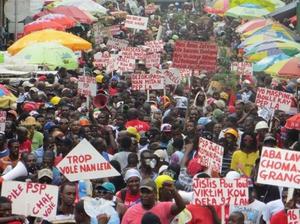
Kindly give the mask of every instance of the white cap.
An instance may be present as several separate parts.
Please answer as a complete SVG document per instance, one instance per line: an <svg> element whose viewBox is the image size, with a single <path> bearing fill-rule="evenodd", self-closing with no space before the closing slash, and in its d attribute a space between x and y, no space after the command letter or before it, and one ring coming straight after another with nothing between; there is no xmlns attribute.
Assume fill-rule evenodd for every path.
<svg viewBox="0 0 300 224"><path fill-rule="evenodd" d="M261 121L257 123L255 127L255 132L256 134L257 130L264 129L268 129L268 125L266 121Z"/></svg>

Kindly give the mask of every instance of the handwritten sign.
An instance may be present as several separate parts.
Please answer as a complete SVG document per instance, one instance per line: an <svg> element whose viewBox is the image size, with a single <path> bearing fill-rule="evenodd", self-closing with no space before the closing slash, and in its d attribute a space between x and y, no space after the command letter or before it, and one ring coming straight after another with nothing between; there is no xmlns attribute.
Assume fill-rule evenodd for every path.
<svg viewBox="0 0 300 224"><path fill-rule="evenodd" d="M102 52L98 52L95 54L94 55L94 66L96 66L96 67L101 69L102 68L107 66L109 62L110 57L110 53L107 51L103 52L102 54Z"/></svg>
<svg viewBox="0 0 300 224"><path fill-rule="evenodd" d="M145 46L149 48L148 51L149 52L162 52L164 48L164 42L161 40L155 40L153 41L149 41L145 42Z"/></svg>
<svg viewBox="0 0 300 224"><path fill-rule="evenodd" d="M146 30L147 28L148 21L148 17L144 17L129 15L127 15L126 18L125 23L125 27L128 28L136 29L141 30Z"/></svg>
<svg viewBox="0 0 300 224"><path fill-rule="evenodd" d="M57 166L60 172L70 181L93 179L109 177L116 176L120 175L117 170L112 167L110 163L106 161L98 151L84 138L72 151L67 154L64 158Z"/></svg>
<svg viewBox="0 0 300 224"><path fill-rule="evenodd" d="M205 70L209 72L213 72L216 71L217 65L217 57L218 49L216 44L214 43L195 41L175 41L175 50L173 54L173 63L172 67L180 68L184 68L198 70Z"/></svg>
<svg viewBox="0 0 300 224"><path fill-rule="evenodd" d="M204 206L208 206L209 205L213 206L224 205L248 205L248 182L247 178L242 178L233 180L229 180L224 178L194 178L193 183L193 187L194 195L193 204Z"/></svg>
<svg viewBox="0 0 300 224"><path fill-rule="evenodd" d="M154 74L146 74L140 73L142 74L133 74L131 75L131 79L132 87L131 85L132 90L159 90L164 88L164 78L160 73Z"/></svg>
<svg viewBox="0 0 300 224"><path fill-rule="evenodd" d="M159 67L160 65L161 56L160 53L149 53L151 54L147 54L146 59L146 68Z"/></svg>
<svg viewBox="0 0 300 224"><path fill-rule="evenodd" d="M78 79L78 94L86 96L96 96L97 88L95 77L85 76L79 76Z"/></svg>
<svg viewBox="0 0 300 224"><path fill-rule="evenodd" d="M118 70L124 72L134 72L135 66L135 60L133 59L129 59L121 57L118 61Z"/></svg>
<svg viewBox="0 0 300 224"><path fill-rule="evenodd" d="M263 147L262 153L261 155L259 168L257 182L263 184L274 185L279 186L296 188L300 188L300 177L299 173L300 167L300 152L288 150L267 147Z"/></svg>
<svg viewBox="0 0 300 224"><path fill-rule="evenodd" d="M163 71L163 75L165 79L165 85L179 85L181 81L182 77L181 76L180 70L175 68L170 68L168 69Z"/></svg>
<svg viewBox="0 0 300 224"><path fill-rule="evenodd" d="M54 218L56 215L58 200L58 187L56 186L37 183L28 182L8 181L4 181L2 187L1 195L6 197L12 201L12 213L20 215L29 216L40 217L45 219Z"/></svg>
<svg viewBox="0 0 300 224"><path fill-rule="evenodd" d="M239 76L244 77L252 77L253 75L253 67L252 63L246 62L233 62L231 65L231 71L236 72Z"/></svg>
<svg viewBox="0 0 300 224"><path fill-rule="evenodd" d="M110 26L109 29L111 35L114 36L119 34L121 30L120 25L112 25L114 26Z"/></svg>
<svg viewBox="0 0 300 224"><path fill-rule="evenodd" d="M284 92L265 88L258 88L257 92L256 101L256 105L260 108L266 107L271 108L274 110L280 110L288 112L290 111L293 95L289 93Z"/></svg>
<svg viewBox="0 0 300 224"><path fill-rule="evenodd" d="M119 50L126 48L128 46L129 42L127 40L115 38L110 38L107 43L106 46L111 49L121 49Z"/></svg>
<svg viewBox="0 0 300 224"><path fill-rule="evenodd" d="M288 220L288 224L300 224L300 209L291 209L287 211Z"/></svg>
<svg viewBox="0 0 300 224"><path fill-rule="evenodd" d="M199 139L198 152L198 160L200 164L206 167L210 167L213 171L220 173L221 173L222 169L222 161L223 157L224 149L223 147L215 143L204 138L200 137Z"/></svg>
<svg viewBox="0 0 300 224"><path fill-rule="evenodd" d="M146 53L143 48L137 47L129 47L122 49L121 54L121 55L123 58L136 59L144 60L146 57Z"/></svg>
<svg viewBox="0 0 300 224"><path fill-rule="evenodd" d="M5 132L5 127L7 112L5 111L0 111L0 130L1 132Z"/></svg>

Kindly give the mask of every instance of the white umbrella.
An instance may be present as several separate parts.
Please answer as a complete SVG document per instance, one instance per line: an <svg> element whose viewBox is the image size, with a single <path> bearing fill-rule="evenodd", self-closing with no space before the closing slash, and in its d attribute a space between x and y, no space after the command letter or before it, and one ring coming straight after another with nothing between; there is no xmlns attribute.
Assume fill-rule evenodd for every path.
<svg viewBox="0 0 300 224"><path fill-rule="evenodd" d="M94 0L63 0L63 1L55 3L55 6L74 6L79 8L80 9L90 12L91 14L95 14L100 13L105 14L107 13L107 9L98 3L93 1Z"/></svg>

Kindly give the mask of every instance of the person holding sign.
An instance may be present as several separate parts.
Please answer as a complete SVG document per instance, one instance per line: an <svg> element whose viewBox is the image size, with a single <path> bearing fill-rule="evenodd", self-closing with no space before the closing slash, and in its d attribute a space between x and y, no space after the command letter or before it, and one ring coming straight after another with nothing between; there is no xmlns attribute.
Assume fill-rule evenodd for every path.
<svg viewBox="0 0 300 224"><path fill-rule="evenodd" d="M25 219L25 217L24 216L16 215L12 215L12 203L8 198L1 196L0 197L0 223L15 224L22 224Z"/></svg>
<svg viewBox="0 0 300 224"><path fill-rule="evenodd" d="M249 133L244 133L242 137L241 144L241 149L234 152L233 154L230 168L241 173L242 174L248 177L250 176L252 170L255 165L255 161L259 156L259 152L257 148L256 139L254 135Z"/></svg>

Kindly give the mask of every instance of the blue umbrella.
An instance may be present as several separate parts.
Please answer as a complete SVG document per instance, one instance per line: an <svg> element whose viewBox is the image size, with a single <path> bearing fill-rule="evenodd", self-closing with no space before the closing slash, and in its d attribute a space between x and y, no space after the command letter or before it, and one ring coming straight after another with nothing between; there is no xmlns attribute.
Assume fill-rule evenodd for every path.
<svg viewBox="0 0 300 224"><path fill-rule="evenodd" d="M264 58L253 65L253 71L258 72L263 71L269 67L270 66L279 61L284 60L290 58L289 56L283 53L280 54L272 55Z"/></svg>

